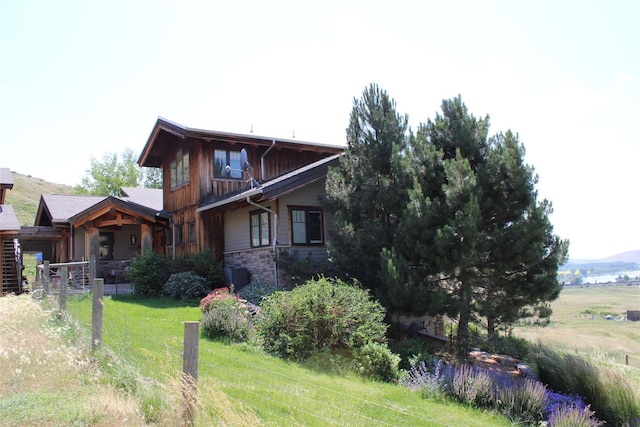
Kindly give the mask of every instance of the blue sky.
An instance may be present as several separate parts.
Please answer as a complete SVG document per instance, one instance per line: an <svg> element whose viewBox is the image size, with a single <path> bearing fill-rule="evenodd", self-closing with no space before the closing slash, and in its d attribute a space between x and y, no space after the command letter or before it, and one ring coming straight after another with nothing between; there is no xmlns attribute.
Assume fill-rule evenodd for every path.
<svg viewBox="0 0 640 427"><path fill-rule="evenodd" d="M492 134L510 129L518 133L527 151L526 160L539 173L538 196L551 200L556 210L551 218L557 234L571 241L570 258L598 258L640 248L638 172L640 145L640 1L330 1L316 2L290 1L26 1L0 0L0 166L50 181L72 185L79 183L91 159L130 148L140 152L158 116L207 128L260 134L331 143L343 143L353 100L373 81L395 98L399 113L408 113L413 130L438 112L442 99L460 96L474 115L491 115Z"/></svg>

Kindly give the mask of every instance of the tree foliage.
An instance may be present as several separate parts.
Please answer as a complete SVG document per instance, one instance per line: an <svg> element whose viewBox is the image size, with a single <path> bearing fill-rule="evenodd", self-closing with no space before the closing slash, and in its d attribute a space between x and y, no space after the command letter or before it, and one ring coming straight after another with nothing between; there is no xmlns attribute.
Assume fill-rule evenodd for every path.
<svg viewBox="0 0 640 427"><path fill-rule="evenodd" d="M127 148L123 153L105 153L100 161L92 157L90 161L90 165L81 181L80 185L76 187L76 191L81 194L86 194L104 196L120 196L120 187L134 187L143 186L147 188L162 188L162 173L161 169L146 168L140 168L136 162L136 155L131 149Z"/></svg>
<svg viewBox="0 0 640 427"><path fill-rule="evenodd" d="M394 238L399 216L407 198L407 183L404 179L399 153L405 150L407 142L408 117L397 114L395 102L382 90L373 84L363 91L362 98L354 101L347 134L347 146L339 166L329 170L326 188L327 200L334 215L334 232L329 243L332 260L341 274L356 277L365 286L375 291L378 298L385 298L385 283L381 280L379 255L382 248L390 246Z"/></svg>
<svg viewBox="0 0 640 427"><path fill-rule="evenodd" d="M458 319L457 349L460 356L466 355L469 322L485 320L490 334L498 326L543 310L546 302L554 300L562 289L556 280L558 266L564 262L569 243L554 235L549 216L552 212L551 203L546 200L539 201L535 187L537 180L533 167L524 163L524 148L517 135L509 131L489 137L489 116L478 118L469 113L460 97L443 101L441 113L419 126L416 135L407 134L407 119L395 113L395 104L373 84L363 94L362 100L355 102L347 134L348 146L339 168L330 171L327 183L329 207L334 214L336 233L331 253L335 263L378 291L387 305L419 314L445 314Z"/></svg>

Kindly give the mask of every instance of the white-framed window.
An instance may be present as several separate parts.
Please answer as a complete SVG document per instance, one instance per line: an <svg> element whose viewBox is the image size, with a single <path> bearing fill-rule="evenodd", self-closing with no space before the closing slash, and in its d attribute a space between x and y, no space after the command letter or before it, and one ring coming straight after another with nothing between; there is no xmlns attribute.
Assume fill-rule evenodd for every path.
<svg viewBox="0 0 640 427"><path fill-rule="evenodd" d="M268 246L270 243L271 228L270 230L270 213L263 210L258 210L250 212L250 235L251 247L259 247Z"/></svg>
<svg viewBox="0 0 640 427"><path fill-rule="evenodd" d="M243 178L240 162L240 151L236 151L221 149L216 149L214 152L214 178L222 178L241 179Z"/></svg>
<svg viewBox="0 0 640 427"><path fill-rule="evenodd" d="M171 187L172 189L180 186L189 182L189 154L187 150L177 149L175 159L172 161L170 166L171 170L170 174L171 180Z"/></svg>
<svg viewBox="0 0 640 427"><path fill-rule="evenodd" d="M324 245L324 235L323 212L322 208L312 207L291 207L290 211L292 242L293 245Z"/></svg>

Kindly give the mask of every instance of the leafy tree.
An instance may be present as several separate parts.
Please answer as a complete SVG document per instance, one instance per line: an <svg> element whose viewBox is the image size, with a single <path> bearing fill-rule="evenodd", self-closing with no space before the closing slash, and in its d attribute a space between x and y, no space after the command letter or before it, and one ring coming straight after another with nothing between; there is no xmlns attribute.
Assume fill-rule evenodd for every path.
<svg viewBox="0 0 640 427"><path fill-rule="evenodd" d="M157 168L140 168L136 162L137 158L133 151L128 148L121 154L113 153L108 153L104 154L102 160L99 161L92 157L90 161L90 166L82 180L80 185L75 187L76 192L80 194L85 194L105 196L113 195L116 196L120 195L120 187L133 187L142 186L146 188L162 188L162 170Z"/></svg>
<svg viewBox="0 0 640 427"><path fill-rule="evenodd" d="M163 186L163 178L162 169L157 168L141 167L142 175L142 186L146 188L150 188L161 189Z"/></svg>
<svg viewBox="0 0 640 427"><path fill-rule="evenodd" d="M468 343L468 324L484 315L492 333L497 323L512 321L529 312L525 308L540 305L557 298L560 288L556 279L558 265L564 263L569 243L553 235L553 228L548 218L552 205L546 200L539 202L534 187L537 180L531 167L523 163L524 149L514 134L509 132L488 138L489 116L478 119L469 113L459 97L443 101L442 114L420 126L413 144L407 152L407 162L413 181L406 207L400 215L399 225L393 245L384 248L381 262L393 305L413 311L458 317L456 344L458 356L465 357Z"/></svg>
<svg viewBox="0 0 640 427"><path fill-rule="evenodd" d="M378 298L384 298L384 285L380 273L380 255L382 248L391 246L397 228L399 216L407 200L407 183L399 154L406 149L408 118L397 113L395 102L374 83L362 92L362 99L354 99L347 135L347 147L338 167L330 169L326 185L328 206L333 213L335 231L329 244L332 260L339 272L355 277L365 286L376 291Z"/></svg>
<svg viewBox="0 0 640 427"><path fill-rule="evenodd" d="M131 149L127 149L120 155L113 153L105 153L101 162L92 157L90 161L90 167L86 170L86 174L82 179L80 186L76 187L79 193L84 194L107 196L111 195L116 196L120 195L120 187L136 187L141 180L142 174L136 163L136 157L134 153Z"/></svg>

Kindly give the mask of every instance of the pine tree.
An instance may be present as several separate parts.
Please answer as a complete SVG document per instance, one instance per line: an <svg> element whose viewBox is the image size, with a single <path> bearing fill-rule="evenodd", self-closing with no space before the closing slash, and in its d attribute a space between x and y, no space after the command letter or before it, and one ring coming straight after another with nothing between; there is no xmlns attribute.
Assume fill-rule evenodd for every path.
<svg viewBox="0 0 640 427"><path fill-rule="evenodd" d="M384 283L380 275L380 255L382 248L391 246L397 228L399 216L407 200L407 184L400 154L406 149L407 140L408 118L397 113L395 102L375 84L371 84L363 93L361 99L354 99L353 107L347 132L347 146L339 166L329 170L326 189L327 193L328 208L333 214L334 231L329 244L331 258L339 272L358 279L363 285L375 291L378 298L385 299Z"/></svg>
<svg viewBox="0 0 640 427"><path fill-rule="evenodd" d="M477 119L469 113L459 97L443 102L441 115L419 127L414 143L406 152L413 183L406 208L401 214L395 241L383 250L381 264L392 304L410 311L453 316L458 318L456 347L459 358L466 357L469 323L486 316L492 332L497 322L510 322L526 313L526 308L542 304L557 298L560 289L556 280L557 266L563 262L569 244L553 235L553 228L548 218L552 208L547 201L538 202L533 168L524 164L524 149L511 132L488 139L489 117Z"/></svg>

